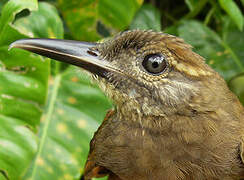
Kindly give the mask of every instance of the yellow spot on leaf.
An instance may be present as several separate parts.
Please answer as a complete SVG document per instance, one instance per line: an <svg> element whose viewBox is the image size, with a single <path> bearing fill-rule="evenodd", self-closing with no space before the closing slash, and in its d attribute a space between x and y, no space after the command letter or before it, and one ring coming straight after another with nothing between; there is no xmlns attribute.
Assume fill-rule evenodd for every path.
<svg viewBox="0 0 244 180"><path fill-rule="evenodd" d="M79 78L78 80L78 77L75 76L71 78L71 81L74 82L78 82Z"/></svg>
<svg viewBox="0 0 244 180"><path fill-rule="evenodd" d="M73 180L73 177L69 174L64 174L64 179L67 180Z"/></svg>
<svg viewBox="0 0 244 180"><path fill-rule="evenodd" d="M57 131L60 133L66 133L67 131L67 126L63 123L58 123L57 126Z"/></svg>
<svg viewBox="0 0 244 180"><path fill-rule="evenodd" d="M140 6L143 2L143 0L137 0L137 2Z"/></svg>
<svg viewBox="0 0 244 180"><path fill-rule="evenodd" d="M45 164L43 159L40 157L38 157L36 161L36 163L40 166L44 166L44 164Z"/></svg>
<svg viewBox="0 0 244 180"><path fill-rule="evenodd" d="M210 60L209 63L210 65L214 64L214 60Z"/></svg>
<svg viewBox="0 0 244 180"><path fill-rule="evenodd" d="M223 52L217 52L217 56L222 56L223 54Z"/></svg>
<svg viewBox="0 0 244 180"><path fill-rule="evenodd" d="M49 38L56 38L56 37L51 28L48 28L48 34Z"/></svg>
<svg viewBox="0 0 244 180"><path fill-rule="evenodd" d="M57 109L57 113L61 115L65 114L64 113L64 110L62 109Z"/></svg>
<svg viewBox="0 0 244 180"><path fill-rule="evenodd" d="M46 118L46 114L43 114L40 121L41 121L42 124L44 122Z"/></svg>
<svg viewBox="0 0 244 180"><path fill-rule="evenodd" d="M49 85L53 85L54 84L54 80L51 76L51 78L49 78L49 83L48 81Z"/></svg>
<svg viewBox="0 0 244 180"><path fill-rule="evenodd" d="M71 159L72 164L77 165L78 165L78 161L77 161L75 156L73 154L73 157Z"/></svg>
<svg viewBox="0 0 244 180"><path fill-rule="evenodd" d="M67 134L67 137L70 141L73 137L72 134Z"/></svg>
<svg viewBox="0 0 244 180"><path fill-rule="evenodd" d="M1 149L2 147L6 147L6 144L5 143L0 141L0 145Z"/></svg>
<svg viewBox="0 0 244 180"><path fill-rule="evenodd" d="M50 154L48 154L47 157L49 160L53 160L53 156Z"/></svg>
<svg viewBox="0 0 244 180"><path fill-rule="evenodd" d="M61 164L60 168L64 171L68 170L67 169L67 165L66 167L64 164Z"/></svg>
<svg viewBox="0 0 244 180"><path fill-rule="evenodd" d="M53 167L47 166L49 167L46 167L47 172L52 173L54 172L52 168Z"/></svg>
<svg viewBox="0 0 244 180"><path fill-rule="evenodd" d="M85 120L81 119L77 121L77 126L82 129L83 128L85 128L87 126L87 122Z"/></svg>
<svg viewBox="0 0 244 180"><path fill-rule="evenodd" d="M78 148L75 149L75 152L80 153L82 152L82 149L78 147Z"/></svg>
<svg viewBox="0 0 244 180"><path fill-rule="evenodd" d="M27 88L28 88L32 85L28 82L24 82L24 86Z"/></svg>
<svg viewBox="0 0 244 180"><path fill-rule="evenodd" d="M61 153L61 150L59 148L55 148L56 153Z"/></svg>
<svg viewBox="0 0 244 180"><path fill-rule="evenodd" d="M76 104L77 100L73 97L69 97L68 100L69 103L72 104Z"/></svg>
<svg viewBox="0 0 244 180"><path fill-rule="evenodd" d="M224 52L224 54L229 54L229 51L226 49Z"/></svg>
<svg viewBox="0 0 244 180"><path fill-rule="evenodd" d="M84 170L83 168L79 168L81 169L79 170L80 174L83 174Z"/></svg>

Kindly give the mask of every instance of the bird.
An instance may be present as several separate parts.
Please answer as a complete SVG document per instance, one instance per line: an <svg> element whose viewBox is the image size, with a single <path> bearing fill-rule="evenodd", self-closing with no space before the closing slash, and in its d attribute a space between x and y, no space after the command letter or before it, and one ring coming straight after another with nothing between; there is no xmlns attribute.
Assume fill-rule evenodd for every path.
<svg viewBox="0 0 244 180"><path fill-rule="evenodd" d="M9 48L20 48L51 58L80 67L88 71L101 89L113 101L114 107L107 114L101 125L95 133L90 143L90 150L84 170L82 179L88 180L97 177L108 176L108 180L234 180L244 178L244 108L236 96L229 89L224 79L206 63L204 58L194 52L192 46L186 43L183 39L166 33L149 30L129 30L120 33L103 42L83 42L71 40L49 39L22 39L12 43Z"/></svg>

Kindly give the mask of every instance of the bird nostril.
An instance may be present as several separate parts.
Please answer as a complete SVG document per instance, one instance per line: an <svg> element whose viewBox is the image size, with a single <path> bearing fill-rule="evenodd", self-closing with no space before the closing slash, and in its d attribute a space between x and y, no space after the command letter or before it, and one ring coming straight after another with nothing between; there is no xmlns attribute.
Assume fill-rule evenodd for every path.
<svg viewBox="0 0 244 180"><path fill-rule="evenodd" d="M87 50L87 53L93 56L98 56L96 53L90 50Z"/></svg>

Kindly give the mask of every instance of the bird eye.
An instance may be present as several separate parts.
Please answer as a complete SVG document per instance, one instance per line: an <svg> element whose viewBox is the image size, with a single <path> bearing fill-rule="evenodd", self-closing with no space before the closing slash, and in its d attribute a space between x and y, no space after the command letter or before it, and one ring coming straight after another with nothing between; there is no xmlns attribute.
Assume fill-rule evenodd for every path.
<svg viewBox="0 0 244 180"><path fill-rule="evenodd" d="M150 73L155 75L160 74L166 69L167 65L166 59L163 55L159 54L149 54L151 55L147 55L144 59L142 63L142 64L146 71L148 71Z"/></svg>

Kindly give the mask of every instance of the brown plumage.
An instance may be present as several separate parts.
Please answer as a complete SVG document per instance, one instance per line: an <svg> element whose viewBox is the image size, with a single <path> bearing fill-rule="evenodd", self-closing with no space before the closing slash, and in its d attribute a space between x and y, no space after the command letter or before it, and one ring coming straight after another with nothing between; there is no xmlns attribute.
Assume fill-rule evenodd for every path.
<svg viewBox="0 0 244 180"><path fill-rule="evenodd" d="M222 77L207 65L202 57L192 51L191 46L185 43L182 39L166 34L157 32L136 30L122 33L103 43L94 44L87 52L98 59L92 66L95 70L84 60L80 66L95 74L95 78L101 88L113 101L116 109L108 112L107 116L95 134L90 144L90 151L86 165L83 178L87 179L109 175L109 180L165 180L228 180L244 178L243 150L244 120L244 109L237 98L228 88ZM23 45L28 43L19 42L15 46L46 55L43 50ZM56 55L48 52L47 56L61 59ZM69 56L71 63L77 65L74 57Z"/></svg>

